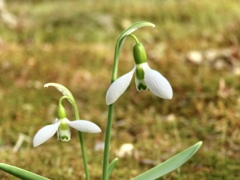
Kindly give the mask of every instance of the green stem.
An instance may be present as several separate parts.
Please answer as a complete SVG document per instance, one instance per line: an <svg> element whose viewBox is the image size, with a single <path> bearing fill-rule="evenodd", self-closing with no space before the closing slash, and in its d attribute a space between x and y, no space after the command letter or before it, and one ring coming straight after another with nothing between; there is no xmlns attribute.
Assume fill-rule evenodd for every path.
<svg viewBox="0 0 240 180"><path fill-rule="evenodd" d="M80 118L77 106L77 104L71 92L65 87L59 84L55 83L48 83L44 85L46 86L44 87L52 86L56 88L61 92L62 92L64 96L60 98L59 103L59 105L62 105L62 100L64 99L68 99L68 100L71 104L73 106L76 119L79 120ZM87 158L86 154L85 149L82 133L79 131L78 130L79 135L79 139L82 153L82 157L83 161L85 174L86 178L86 180L90 180L89 171L88 172Z"/></svg>
<svg viewBox="0 0 240 180"><path fill-rule="evenodd" d="M108 174L109 156L110 144L111 136L112 118L113 116L114 104L112 104L108 106L108 119L106 129L105 139L104 150L103 165L102 180L108 180ZM121 39L118 39L115 48L114 61L112 74L111 83L113 83L117 78L118 69L119 55L119 49L118 44L120 40Z"/></svg>
<svg viewBox="0 0 240 180"><path fill-rule="evenodd" d="M82 154L84 167L86 178L86 180L90 180L90 177L88 169L87 158L84 146L84 143L82 133L79 131L78 130L79 139L81 147Z"/></svg>
<svg viewBox="0 0 240 180"><path fill-rule="evenodd" d="M120 53L119 52L121 47L119 47L119 45L121 42L122 40L123 42L123 38L119 38L117 41L115 48L114 61L112 75L111 83L112 83L117 79L118 67ZM132 34L128 34L130 35L127 35L128 38L128 36L133 38L137 44L139 42L136 36Z"/></svg>
<svg viewBox="0 0 240 180"><path fill-rule="evenodd" d="M81 148L83 161L85 174L86 178L86 180L90 180L90 177L88 169L87 158L85 150L84 142L82 134L79 130L78 132L80 145ZM72 103L74 110L76 119L79 120L80 118L76 102L74 102Z"/></svg>
<svg viewBox="0 0 240 180"><path fill-rule="evenodd" d="M104 150L103 167L103 175L102 179L104 180L108 180L108 174L109 156L110 144L111 136L111 132L112 122L113 116L114 104L110 104L108 108L108 119L106 129L105 139ZM119 57L119 48L118 44L123 40L119 38L117 41L115 48L114 61L112 74L111 83L113 83L117 78L118 69ZM131 37L135 40L136 44L138 41L137 37L131 34L127 35Z"/></svg>
<svg viewBox="0 0 240 180"><path fill-rule="evenodd" d="M139 41L135 35L131 34L128 35L128 36L133 38L135 42L135 43L139 43Z"/></svg>
<svg viewBox="0 0 240 180"><path fill-rule="evenodd" d="M79 130L78 132L79 136L80 146L81 148L83 161L84 167L86 178L86 180L90 180L89 172L88 169L87 158L84 146L84 142L82 134ZM71 100L70 101L72 104L74 109L75 117L78 121L80 118L76 102L74 98L73 99L73 95L70 99L69 98L68 96L62 96L59 101L59 105L62 105L62 100L65 99Z"/></svg>
<svg viewBox="0 0 240 180"><path fill-rule="evenodd" d="M108 175L109 156L110 142L111 134L112 118L113 114L114 104L110 104L112 105L109 105L108 110L108 118L106 130L105 139L104 152L103 169L103 175L102 179L105 180L107 180L109 176Z"/></svg>

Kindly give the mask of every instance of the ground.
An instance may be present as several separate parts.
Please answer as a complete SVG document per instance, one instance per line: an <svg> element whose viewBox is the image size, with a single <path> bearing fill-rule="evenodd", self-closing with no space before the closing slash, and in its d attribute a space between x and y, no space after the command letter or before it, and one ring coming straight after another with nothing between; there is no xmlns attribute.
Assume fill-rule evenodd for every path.
<svg viewBox="0 0 240 180"><path fill-rule="evenodd" d="M175 171L161 178L165 180L174 179L232 180L240 178L239 168L240 160L240 92L239 73L240 55L239 51L240 31L240 16L239 11L240 1L216 0L210 1L206 0L198 1L191 0L179 1L170 0L162 1L153 0L149 1L80 1L74 0L64 1L24 0L20 2L16 0L7 1L7 8L16 18L18 24L14 28L0 20L0 105L1 109L0 118L0 161L23 168L52 179L62 180L69 179L84 179L83 165L81 159L81 154L77 132L72 129L72 139L68 142L59 142L55 136L39 147L33 149L31 139L40 128L53 122L56 116L56 111L58 100L62 95L53 88L43 88L44 83L53 82L62 84L70 90L76 98L81 118L91 120L100 126L103 132L99 134L84 134L91 179L100 179L102 171L101 167L103 154L101 150L95 150L95 146L103 142L107 118L107 106L105 102L105 94L110 84L115 43L121 32L131 23L144 20L154 23L157 27L138 29L135 34L145 47L150 67L158 71L170 81L174 92L172 100L163 100L153 95L150 91L138 93L133 80L128 89L120 98L115 105L111 147L111 160L116 157L116 153L122 144L129 143L133 145L134 149L132 155L120 158L117 167L114 171L111 179L130 179L199 141L203 141L202 147L179 171ZM134 65L132 50L133 43L132 39L127 39L122 49L119 66L119 76L131 71ZM68 118L74 121L74 114L70 104L65 102ZM27 137L18 149L13 149L22 133ZM16 179L12 176L0 171L0 179Z"/></svg>

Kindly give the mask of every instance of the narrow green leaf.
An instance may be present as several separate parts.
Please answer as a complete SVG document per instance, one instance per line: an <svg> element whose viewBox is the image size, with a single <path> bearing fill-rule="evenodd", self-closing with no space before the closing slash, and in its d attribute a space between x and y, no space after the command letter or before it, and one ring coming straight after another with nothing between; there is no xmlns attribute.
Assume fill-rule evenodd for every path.
<svg viewBox="0 0 240 180"><path fill-rule="evenodd" d="M109 179L113 171L113 170L117 164L118 162L118 158L115 158L110 164L108 167L108 179Z"/></svg>
<svg viewBox="0 0 240 180"><path fill-rule="evenodd" d="M136 22L131 25L122 32L118 38L115 46L114 63L114 68L112 69L118 69L118 62L120 54L121 48L123 44L125 39L128 35L132 33L138 29L144 27L154 27L156 26L152 23L143 21L138 21L140 22ZM117 77L117 71L113 71L112 80L113 81L115 81Z"/></svg>
<svg viewBox="0 0 240 180"><path fill-rule="evenodd" d="M176 155L162 163L147 171L134 178L133 180L153 180L162 176L178 168L179 167L192 157L198 150L201 147L202 143L201 141L199 142L185 150Z"/></svg>
<svg viewBox="0 0 240 180"><path fill-rule="evenodd" d="M10 174L23 180L49 180L49 179L39 175L33 173L23 169L17 167L2 163L0 163L0 169Z"/></svg>
<svg viewBox="0 0 240 180"><path fill-rule="evenodd" d="M69 103L74 103L75 101L75 100L71 92L64 86L60 84L56 83L48 83L43 86L46 87L52 86L56 88L65 96L69 97L69 99L67 99L71 102Z"/></svg>

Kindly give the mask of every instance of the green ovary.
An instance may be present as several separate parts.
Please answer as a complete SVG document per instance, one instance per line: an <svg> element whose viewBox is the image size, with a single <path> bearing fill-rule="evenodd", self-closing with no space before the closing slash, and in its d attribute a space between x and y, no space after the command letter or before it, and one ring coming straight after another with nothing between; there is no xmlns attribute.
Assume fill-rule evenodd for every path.
<svg viewBox="0 0 240 180"><path fill-rule="evenodd" d="M147 62L146 52L145 51L144 46L140 43L136 43L133 48L133 52L134 60L137 65L140 64Z"/></svg>

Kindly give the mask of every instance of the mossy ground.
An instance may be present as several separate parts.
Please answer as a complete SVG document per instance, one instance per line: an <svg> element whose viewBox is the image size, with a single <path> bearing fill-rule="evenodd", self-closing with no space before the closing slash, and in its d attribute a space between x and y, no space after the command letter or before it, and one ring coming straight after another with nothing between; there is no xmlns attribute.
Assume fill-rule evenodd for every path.
<svg viewBox="0 0 240 180"><path fill-rule="evenodd" d="M159 71L169 80L173 88L174 95L172 100L163 100L155 96L149 91L138 93L133 82L116 104L112 133L111 154L111 159L115 158L115 151L124 143L132 143L136 149L134 155L120 159L111 179L130 179L153 166L142 162L147 158L155 163L159 163L199 141L204 141L201 149L181 169L181 173L174 171L161 179L175 179L180 178L190 180L201 179L205 180L234 179L240 178L239 166L240 160L240 77L235 75L231 69L225 69L217 70L204 63L197 66L187 62L184 55L191 50L203 51L211 49L219 49L235 47L239 48L240 34L240 1L216 0L210 1L206 0L198 1L191 0L179 1L170 0L166 1L79 1L75 0L67 1L34 1L26 0L22 1L10 0L7 4L10 11L18 17L19 27L12 29L0 21L0 113L0 161L26 169L55 180L76 179L84 179L84 174L79 145L76 131L72 130L72 139L68 143L60 142L54 137L39 147L33 148L31 143L25 141L17 153L12 150L18 139L19 134L22 133L32 138L39 128L51 123L55 118L56 106L61 95L53 88L43 88L44 83L53 82L62 84L70 89L77 100L81 118L91 120L100 126L103 132L99 134L84 134L90 172L92 179L100 180L101 174L102 151L94 151L95 144L103 141L107 117L107 107L105 103L105 94L110 82L115 42L118 36L127 26L136 21L144 20L156 24L156 28L146 28L139 30L135 33L146 48L150 66ZM122 50L119 67L119 75L126 73L133 67L132 46L132 40L127 40ZM219 96L219 83L221 79L225 82L226 96ZM14 177L0 171L0 179L15 179ZM69 119L74 119L74 115L70 106L66 103ZM240 62L239 55L236 61Z"/></svg>

